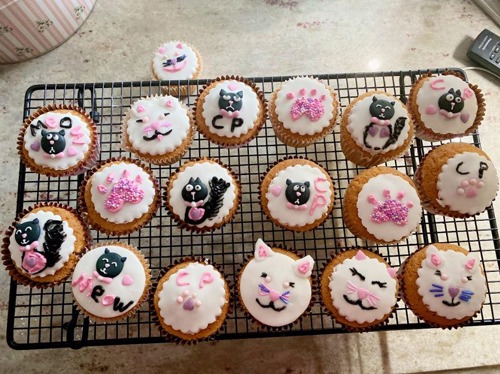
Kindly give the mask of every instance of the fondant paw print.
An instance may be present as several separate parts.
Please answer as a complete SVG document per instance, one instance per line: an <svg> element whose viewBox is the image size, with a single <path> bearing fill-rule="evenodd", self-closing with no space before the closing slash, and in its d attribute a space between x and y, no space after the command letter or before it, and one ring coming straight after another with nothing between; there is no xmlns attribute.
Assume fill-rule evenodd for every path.
<svg viewBox="0 0 500 374"><path fill-rule="evenodd" d="M135 179L130 179L130 173L125 169L120 179L116 182L116 177L113 172L108 175L106 180L108 184L113 184L110 195L108 197L105 202L105 208L109 211L113 213L117 212L122 209L123 205L126 203L136 204L141 202L144 197L144 191L140 186L142 183L142 179L140 175L137 175ZM102 184L97 186L98 192L105 195L108 191L108 187Z"/></svg>
<svg viewBox="0 0 500 374"><path fill-rule="evenodd" d="M475 198L478 194L478 190L484 187L484 182L478 180L474 178L473 178L466 180L462 181L460 185L457 189L457 194L461 196L465 196L467 198Z"/></svg>
<svg viewBox="0 0 500 374"><path fill-rule="evenodd" d="M184 290L181 296L178 296L176 300L178 304L182 304L183 309L189 311L191 311L195 309L195 307L200 307L202 303L202 301L198 299L196 299L198 295L194 292L190 292L189 290Z"/></svg>
<svg viewBox="0 0 500 374"><path fill-rule="evenodd" d="M309 118L313 122L318 121L323 115L325 111L324 105L323 103L326 99L326 95L322 95L317 98L317 90L313 89L308 92L305 88L301 88L296 96L293 92L287 93L286 97L289 101L295 99L295 100L290 110L291 116L293 120L297 120L304 115Z"/></svg>
<svg viewBox="0 0 500 374"><path fill-rule="evenodd" d="M368 202L375 205L374 209L370 217L373 222L379 223L392 222L399 226L405 226L408 222L408 217L409 209L415 205L411 201L403 202L405 195L403 191L397 192L397 198L395 199L391 197L391 191L385 188L383 192L384 201L378 201L374 195L368 195Z"/></svg>

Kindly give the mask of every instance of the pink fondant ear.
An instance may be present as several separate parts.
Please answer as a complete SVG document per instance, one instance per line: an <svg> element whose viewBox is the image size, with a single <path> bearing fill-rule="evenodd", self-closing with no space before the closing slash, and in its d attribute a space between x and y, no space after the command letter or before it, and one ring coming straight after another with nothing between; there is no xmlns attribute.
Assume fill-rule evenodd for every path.
<svg viewBox="0 0 500 374"><path fill-rule="evenodd" d="M124 178L128 178L130 176L130 172L126 169L125 169L122 174L123 179Z"/></svg>
<svg viewBox="0 0 500 374"><path fill-rule="evenodd" d="M178 43L176 46L176 48L181 49L183 49L183 47L182 43Z"/></svg>
<svg viewBox="0 0 500 374"><path fill-rule="evenodd" d="M166 102L166 106L168 107L172 107L173 104L171 100L167 100Z"/></svg>
<svg viewBox="0 0 500 374"><path fill-rule="evenodd" d="M301 259L295 261L293 265L294 274L301 278L306 278L311 276L314 265L314 259L310 256L309 255Z"/></svg>
<svg viewBox="0 0 500 374"><path fill-rule="evenodd" d="M392 277L390 278L396 278L397 270L397 269L391 267L387 268L387 270L388 274Z"/></svg>
<svg viewBox="0 0 500 374"><path fill-rule="evenodd" d="M426 253L426 261L427 265L431 267L431 268L438 269L442 266L443 260L444 259L440 256L439 251L435 246L431 245L427 248Z"/></svg>
<svg viewBox="0 0 500 374"><path fill-rule="evenodd" d="M274 253L270 247L268 245L263 242L263 240L259 238L256 243L254 256L257 261L262 261L273 255Z"/></svg>
<svg viewBox="0 0 500 374"><path fill-rule="evenodd" d="M358 250L358 252L356 254L355 258L358 260L363 260L367 259L367 256L362 252L364 251Z"/></svg>
<svg viewBox="0 0 500 374"><path fill-rule="evenodd" d="M145 111L146 110L144 106L142 105L138 105L136 110L137 110L138 113L141 113Z"/></svg>
<svg viewBox="0 0 500 374"><path fill-rule="evenodd" d="M476 264L478 263L474 255L470 254L467 256L466 257L466 261L464 266L467 271L471 273L475 272L477 268L478 265Z"/></svg>

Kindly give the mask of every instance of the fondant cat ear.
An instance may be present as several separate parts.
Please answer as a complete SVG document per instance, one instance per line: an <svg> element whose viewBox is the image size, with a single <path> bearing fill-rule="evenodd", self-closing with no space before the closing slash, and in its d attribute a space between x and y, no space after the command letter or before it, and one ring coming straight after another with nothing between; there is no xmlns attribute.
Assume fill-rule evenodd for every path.
<svg viewBox="0 0 500 374"><path fill-rule="evenodd" d="M479 263L475 255L471 253L470 253L466 256L466 260L464 266L467 272L471 273L475 273L478 268L479 264Z"/></svg>
<svg viewBox="0 0 500 374"><path fill-rule="evenodd" d="M356 260L363 260L367 259L367 257L363 251L359 250L358 250L355 256Z"/></svg>
<svg viewBox="0 0 500 374"><path fill-rule="evenodd" d="M309 255L301 259L295 261L293 265L294 274L301 278L307 278L311 276L314 265L314 259Z"/></svg>
<svg viewBox="0 0 500 374"><path fill-rule="evenodd" d="M34 224L39 224L39 220L40 219L36 218L32 221Z"/></svg>
<svg viewBox="0 0 500 374"><path fill-rule="evenodd" d="M387 270L388 274L392 277L390 278L396 278L397 274L397 269L392 267L388 267Z"/></svg>
<svg viewBox="0 0 500 374"><path fill-rule="evenodd" d="M257 261L262 261L266 259L274 254L274 252L268 245L264 243L262 239L259 238L256 243L254 256Z"/></svg>
<svg viewBox="0 0 500 374"><path fill-rule="evenodd" d="M435 246L431 245L427 247L426 254L426 260L427 265L431 267L431 268L438 269L442 266L443 262L443 259L439 253L439 251Z"/></svg>

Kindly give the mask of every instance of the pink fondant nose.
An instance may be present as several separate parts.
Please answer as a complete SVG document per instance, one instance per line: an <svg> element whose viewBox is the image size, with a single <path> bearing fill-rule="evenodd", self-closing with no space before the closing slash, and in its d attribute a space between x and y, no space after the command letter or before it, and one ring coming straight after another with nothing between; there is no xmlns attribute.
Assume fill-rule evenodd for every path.
<svg viewBox="0 0 500 374"><path fill-rule="evenodd" d="M271 290L269 294L270 296L271 301L275 301L278 300L281 295L280 293L274 290Z"/></svg>
<svg viewBox="0 0 500 374"><path fill-rule="evenodd" d="M364 299L368 296L369 292L365 289L361 288L358 288L357 292L359 299Z"/></svg>
<svg viewBox="0 0 500 374"><path fill-rule="evenodd" d="M54 143L55 142L51 140L50 142L49 140L49 144L53 145Z"/></svg>
<svg viewBox="0 0 500 374"><path fill-rule="evenodd" d="M301 196L301 193L300 192L296 192L296 196Z"/></svg>
<svg viewBox="0 0 500 374"><path fill-rule="evenodd" d="M104 268L107 268L111 265L108 263L107 262L104 266L106 267Z"/></svg>
<svg viewBox="0 0 500 374"><path fill-rule="evenodd" d="M456 297L457 296L459 292L459 288L455 287L450 287L448 290L449 293L452 298Z"/></svg>
<svg viewBox="0 0 500 374"><path fill-rule="evenodd" d="M26 232L25 234L24 232L22 235L22 238L26 238L27 236Z"/></svg>
<svg viewBox="0 0 500 374"><path fill-rule="evenodd" d="M160 126L160 122L158 121L156 121L152 123L151 126L153 129L158 130Z"/></svg>
<svg viewBox="0 0 500 374"><path fill-rule="evenodd" d="M193 198L196 192L194 191L192 191L191 194L193 196Z"/></svg>

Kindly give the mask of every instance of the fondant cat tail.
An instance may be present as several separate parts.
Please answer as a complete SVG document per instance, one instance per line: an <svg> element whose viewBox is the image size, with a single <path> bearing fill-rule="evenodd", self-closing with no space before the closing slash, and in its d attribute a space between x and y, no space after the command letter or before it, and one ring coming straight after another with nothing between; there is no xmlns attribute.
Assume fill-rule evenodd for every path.
<svg viewBox="0 0 500 374"><path fill-rule="evenodd" d="M385 148L396 142L405 126L407 118L405 117L399 117L396 121L394 125L394 128L392 134L389 138L384 146L384 148Z"/></svg>
<svg viewBox="0 0 500 374"><path fill-rule="evenodd" d="M44 224L45 237L45 241L43 245L44 249L44 253L43 254L47 260L46 267L51 267L55 265L61 258L60 253L61 246L66 238L66 234L63 227L63 222L58 220L49 220Z"/></svg>
<svg viewBox="0 0 500 374"><path fill-rule="evenodd" d="M207 202L204 206L206 213L204 219L209 219L215 217L218 213L222 205L223 201L224 194L231 184L222 179L218 179L217 177L213 177L209 182L210 189L210 193L209 198Z"/></svg>

